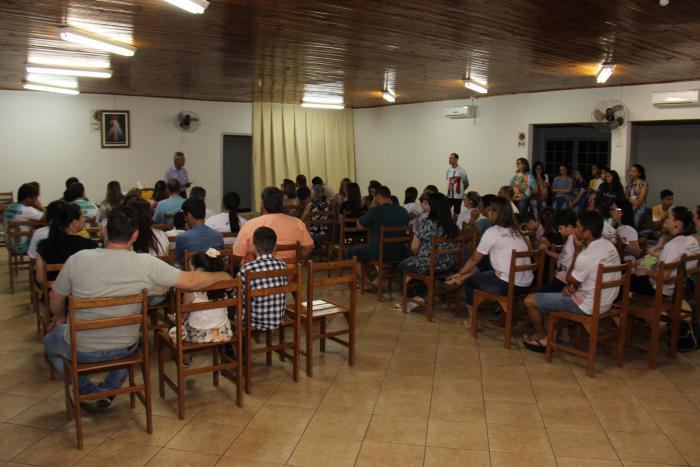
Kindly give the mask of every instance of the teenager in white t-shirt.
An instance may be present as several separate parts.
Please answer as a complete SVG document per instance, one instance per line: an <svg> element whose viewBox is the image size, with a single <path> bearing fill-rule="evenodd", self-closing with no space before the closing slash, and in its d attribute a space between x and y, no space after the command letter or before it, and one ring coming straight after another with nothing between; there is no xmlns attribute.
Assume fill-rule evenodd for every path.
<svg viewBox="0 0 700 467"><path fill-rule="evenodd" d="M612 222L615 227L616 235L616 240L622 244L624 252L624 261L632 261L641 256L642 251L639 242L639 235L634 225L634 211L631 204L627 200L619 199L614 202L611 206L610 213Z"/></svg>
<svg viewBox="0 0 700 467"><path fill-rule="evenodd" d="M222 202L222 208L224 212L213 215L206 220L205 225L221 233L231 232L237 234L247 221L236 214L240 204L240 198L238 194L234 192L229 192L224 195ZM225 244L234 244L235 238L231 237L227 237L223 239Z"/></svg>
<svg viewBox="0 0 700 467"><path fill-rule="evenodd" d="M419 216L423 211L423 210L418 199L418 190L414 187L410 187L405 190L404 202L402 206L407 211L410 220L412 220Z"/></svg>
<svg viewBox="0 0 700 467"><path fill-rule="evenodd" d="M469 191L464 199L464 209L459 214L455 222L458 228L461 230L464 223L473 223L478 218L482 217L479 211L480 197L478 193L474 191ZM472 219L472 213L476 211L475 219Z"/></svg>
<svg viewBox="0 0 700 467"><path fill-rule="evenodd" d="M550 310L562 310L580 314L591 315L593 311L594 292L596 286L597 272L599 265L612 266L621 264L618 252L614 245L602 237L604 220L601 214L594 211L589 211L582 214L578 220L575 234L578 239L583 241L585 248L576 258L574 265L567 277L567 284L561 293L536 293L534 299L534 306L528 306L528 313L534 329L533 336L524 336L523 343L528 349L538 352L544 352L546 348L546 334L544 326L544 319ZM619 287L606 289L601 291L600 305L600 313L604 314L610 309L619 292ZM619 279L620 272L607 274L602 280L608 281Z"/></svg>
<svg viewBox="0 0 700 467"><path fill-rule="evenodd" d="M465 286L467 307L471 310L474 288L506 296L508 289L512 251L522 252L530 250L519 228L509 201L504 198L499 197L492 202L489 209L489 219L492 224L483 234L476 250L464 267L456 274L449 277L446 282L450 285L458 285L466 282ZM515 272L515 294L525 294L531 286L534 278L532 271ZM475 273L476 267L485 255L488 255L493 270ZM519 258L517 264L530 264L529 258Z"/></svg>
<svg viewBox="0 0 700 467"><path fill-rule="evenodd" d="M664 223L665 229L672 235L671 239L664 244L660 252L652 250L651 254L658 254L659 262L670 263L679 261L684 254L691 255L700 253L700 247L697 239L694 235L695 231L695 225L692 214L686 207L674 207ZM657 281L656 272L638 267L632 277L631 290L636 293L647 295L655 295ZM672 296L676 286L672 283L664 285L663 295ZM690 263L689 267L696 267Z"/></svg>
<svg viewBox="0 0 700 467"><path fill-rule="evenodd" d="M44 209L39 199L39 190L36 184L32 183L25 183L18 189L18 202L7 205L3 213L4 222L2 228L6 234L9 221L40 221L44 215ZM17 254L26 254L30 243L31 237L12 238L12 249ZM24 231L30 230L29 227L23 226L19 230Z"/></svg>

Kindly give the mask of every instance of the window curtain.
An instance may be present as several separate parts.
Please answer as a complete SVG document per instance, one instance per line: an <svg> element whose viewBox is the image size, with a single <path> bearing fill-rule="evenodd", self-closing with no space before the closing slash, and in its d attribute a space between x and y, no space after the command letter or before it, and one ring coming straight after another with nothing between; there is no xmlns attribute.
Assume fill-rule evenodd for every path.
<svg viewBox="0 0 700 467"><path fill-rule="evenodd" d="M351 109L335 110L311 109L292 104L257 102L253 104L253 160L255 205L259 207L259 199L262 189L267 186L279 186L284 178L295 179L298 174L306 175L309 185L313 176L320 176L333 190L337 190L341 180L347 176L355 181L355 168L353 114Z"/></svg>

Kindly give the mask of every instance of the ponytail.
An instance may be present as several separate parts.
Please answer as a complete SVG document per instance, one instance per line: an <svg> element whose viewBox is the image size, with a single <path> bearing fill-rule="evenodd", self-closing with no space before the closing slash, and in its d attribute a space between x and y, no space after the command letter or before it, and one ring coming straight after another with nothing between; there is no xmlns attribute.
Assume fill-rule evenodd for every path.
<svg viewBox="0 0 700 467"><path fill-rule="evenodd" d="M79 206L62 201L56 208L55 215L49 225L49 235L47 239L48 245L46 246L52 250L63 251L64 246L67 236L65 230L76 220L80 219L82 214Z"/></svg>
<svg viewBox="0 0 700 467"><path fill-rule="evenodd" d="M240 224L237 213L240 203L240 198L238 194L234 192L228 192L224 196L222 201L224 206L228 211L229 227L231 232L237 234L240 230Z"/></svg>

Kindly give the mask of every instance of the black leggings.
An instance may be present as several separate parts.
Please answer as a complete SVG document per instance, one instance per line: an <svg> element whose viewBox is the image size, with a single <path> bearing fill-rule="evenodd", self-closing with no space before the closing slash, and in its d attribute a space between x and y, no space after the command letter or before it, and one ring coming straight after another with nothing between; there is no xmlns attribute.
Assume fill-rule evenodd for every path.
<svg viewBox="0 0 700 467"><path fill-rule="evenodd" d="M651 283L649 276L641 276L631 275L631 291L643 295L653 296L656 294L656 290Z"/></svg>

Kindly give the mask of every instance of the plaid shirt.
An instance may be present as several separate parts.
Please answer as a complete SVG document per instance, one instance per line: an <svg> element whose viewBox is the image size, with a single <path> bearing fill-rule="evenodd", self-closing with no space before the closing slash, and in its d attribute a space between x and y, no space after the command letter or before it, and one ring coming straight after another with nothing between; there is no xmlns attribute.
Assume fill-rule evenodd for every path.
<svg viewBox="0 0 700 467"><path fill-rule="evenodd" d="M275 294L267 296L251 298L251 323L257 330L265 330L278 328L281 324L284 318L286 305L286 294ZM242 297L244 305L243 314L245 319L245 295L246 273L249 271L258 272L262 271L287 270L286 263L276 258L269 254L259 256L253 261L245 264L241 267L240 272L241 280L244 287ZM273 277L271 278L259 279L251 281L251 289L271 288L284 286L288 284L288 277Z"/></svg>

